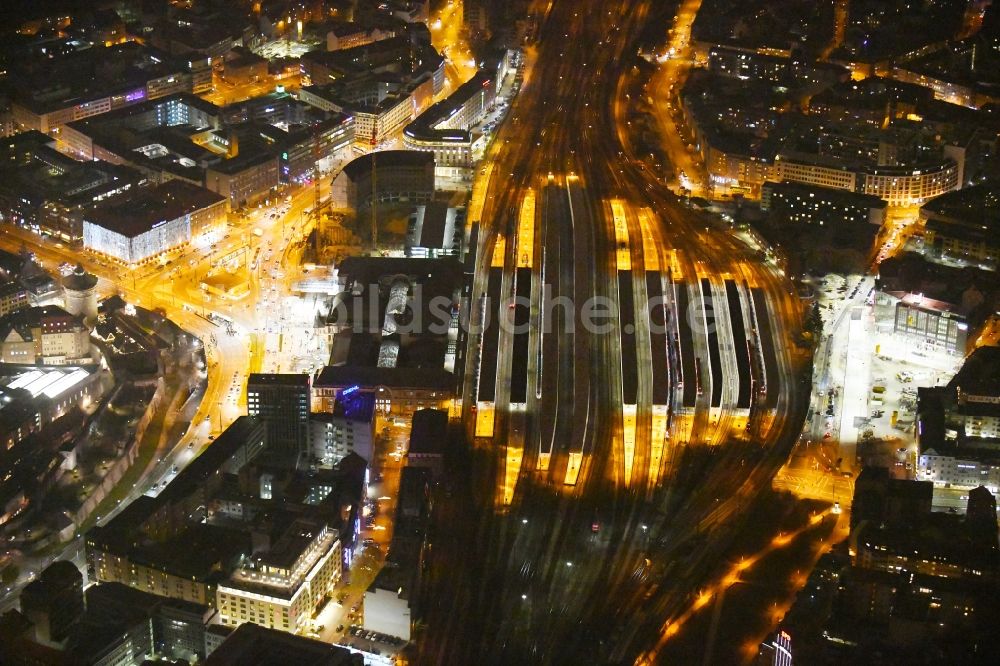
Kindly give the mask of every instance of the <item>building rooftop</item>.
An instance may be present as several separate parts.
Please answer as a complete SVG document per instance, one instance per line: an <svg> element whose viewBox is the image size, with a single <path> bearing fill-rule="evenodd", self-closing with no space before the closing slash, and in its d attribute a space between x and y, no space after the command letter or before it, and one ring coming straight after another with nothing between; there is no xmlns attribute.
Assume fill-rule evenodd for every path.
<svg viewBox="0 0 1000 666"><path fill-rule="evenodd" d="M902 554L908 559L929 561L960 566L979 571L986 575L998 568L998 549L994 535L991 548L984 548L974 527L965 521L963 516L952 514L931 512L914 521L900 521L885 526L869 523L857 537L869 549ZM934 485L928 482L927 487Z"/></svg>
<svg viewBox="0 0 1000 666"><path fill-rule="evenodd" d="M333 408L333 414L320 413L312 415L312 418L338 417L365 423L370 423L374 420L375 408L375 396L369 393L357 391L348 396L339 396Z"/></svg>
<svg viewBox="0 0 1000 666"><path fill-rule="evenodd" d="M126 237L133 238L147 232L163 223L224 202L225 198L207 189L179 179L173 179L159 185L134 191L130 196L102 203L86 213L86 221L114 231Z"/></svg>
<svg viewBox="0 0 1000 666"><path fill-rule="evenodd" d="M411 232L408 241L408 249L417 248L425 248L435 250L451 250L456 244L456 235L461 233L464 223L464 209L450 207L446 202L435 201L418 206L410 218Z"/></svg>
<svg viewBox="0 0 1000 666"><path fill-rule="evenodd" d="M448 97L434 104L412 121L404 130L405 134L414 138L428 140L463 142L468 143L471 139L470 131L463 129L438 129L439 125L443 124L459 112L466 103L476 96L484 93L484 89L494 85L498 73L496 67L487 67L477 71L472 78L460 86Z"/></svg>
<svg viewBox="0 0 1000 666"><path fill-rule="evenodd" d="M962 366L948 384L948 388L966 394L979 396L1000 398L1000 347L994 346L984 346L976 349L968 356Z"/></svg>
<svg viewBox="0 0 1000 666"><path fill-rule="evenodd" d="M9 314L0 319L0 341L6 340L11 333L16 331L23 341L31 341L34 336L33 331L42 328L45 323L57 322L74 326L83 326L80 318L55 305L46 305L26 308Z"/></svg>
<svg viewBox="0 0 1000 666"><path fill-rule="evenodd" d="M248 377L247 382L248 386L295 386L308 388L310 384L310 375L302 373L251 373Z"/></svg>
<svg viewBox="0 0 1000 666"><path fill-rule="evenodd" d="M445 410L429 409L422 409L415 412L412 419L412 424L408 450L410 454L442 454L447 441L448 421L448 414Z"/></svg>
<svg viewBox="0 0 1000 666"><path fill-rule="evenodd" d="M234 421L212 444L180 471L161 493L155 497L144 495L131 502L122 512L105 525L93 528L87 535L88 539L104 543L112 547L127 548L133 544L133 536L152 515L163 506L183 500L205 485L207 480L218 473L240 448L253 442L254 436L267 437L262 420L253 416L241 416Z"/></svg>
<svg viewBox="0 0 1000 666"><path fill-rule="evenodd" d="M832 188L828 188L790 181L775 182L767 181L763 187L792 194L799 194L805 197L817 196L826 201L837 202L847 205L862 205L869 208L883 209L888 207L887 201L878 196Z"/></svg>
<svg viewBox="0 0 1000 666"><path fill-rule="evenodd" d="M157 568L165 568L175 575L194 580L220 582L225 576L223 572L229 570L241 556L248 555L252 549L252 540L250 534L243 530L209 524L193 523L176 537L163 541L152 541L140 544L128 553L131 561Z"/></svg>
<svg viewBox="0 0 1000 666"><path fill-rule="evenodd" d="M72 273L62 278L62 284L67 290L76 291L86 291L95 287L99 281L96 276L89 273L83 268L81 264L77 264Z"/></svg>
<svg viewBox="0 0 1000 666"><path fill-rule="evenodd" d="M10 192L25 201L38 205L48 201L57 202L67 206L84 206L141 183L144 178L130 167L95 161L78 161L57 151L47 143L35 143L28 141L11 148L9 161L0 162L0 191ZM27 134L40 134L35 131Z"/></svg>
<svg viewBox="0 0 1000 666"><path fill-rule="evenodd" d="M242 666L251 662L256 666L289 666L295 664L314 666L363 666L364 660L361 654L353 654L346 648L277 630L268 629L252 623L244 623L229 635L204 662L205 666Z"/></svg>
<svg viewBox="0 0 1000 666"><path fill-rule="evenodd" d="M340 387L356 385L366 388L411 389L435 390L449 392L454 389L454 375L442 368L382 368L370 366L325 366L317 375L314 381L314 387Z"/></svg>
<svg viewBox="0 0 1000 666"><path fill-rule="evenodd" d="M125 99L145 99L147 82L174 74L184 75L186 63L159 50L132 41L107 47L95 46L52 58L44 58L11 69L9 76L17 102L35 113L41 114L85 103L99 98L118 93Z"/></svg>
<svg viewBox="0 0 1000 666"><path fill-rule="evenodd" d="M927 228L948 235L995 245L1000 244L1000 186L984 184L950 192L934 199L921 207L921 216L925 221Z"/></svg>
<svg viewBox="0 0 1000 666"><path fill-rule="evenodd" d="M326 528L325 524L315 520L301 518L294 521L276 542L260 556L261 564L282 569L291 569L299 558Z"/></svg>
<svg viewBox="0 0 1000 666"><path fill-rule="evenodd" d="M937 48L927 50L919 56L907 59L897 66L902 69L951 83L967 85L975 90L995 97L1000 95L1000 52L982 36L976 36L965 40L944 42Z"/></svg>
<svg viewBox="0 0 1000 666"><path fill-rule="evenodd" d="M989 301L998 292L994 273L971 267L958 268L932 263L916 252L906 252L885 260L880 264L876 287L881 291L902 297L912 295L908 302L927 307L954 308L950 310L966 315L983 308L978 304Z"/></svg>
<svg viewBox="0 0 1000 666"><path fill-rule="evenodd" d="M375 169L410 168L433 169L435 162L433 152L398 150L388 150L375 152L356 158L346 165L343 170L352 181L371 175L374 161Z"/></svg>

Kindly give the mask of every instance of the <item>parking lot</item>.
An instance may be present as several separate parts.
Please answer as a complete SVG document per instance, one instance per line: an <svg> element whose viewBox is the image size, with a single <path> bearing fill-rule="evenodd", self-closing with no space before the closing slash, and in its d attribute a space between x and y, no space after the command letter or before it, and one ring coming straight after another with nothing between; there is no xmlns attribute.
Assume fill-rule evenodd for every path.
<svg viewBox="0 0 1000 666"><path fill-rule="evenodd" d="M962 364L959 356L932 349L896 335L892 330L893 307L875 305L871 294L872 280L832 274L810 280L824 324L823 337L817 353L817 375L814 382L812 421L803 435L809 440L822 442L829 451L829 459L841 461L841 469L859 471L862 465L890 466L901 478L913 478L916 461L915 427L917 387L946 384Z"/></svg>

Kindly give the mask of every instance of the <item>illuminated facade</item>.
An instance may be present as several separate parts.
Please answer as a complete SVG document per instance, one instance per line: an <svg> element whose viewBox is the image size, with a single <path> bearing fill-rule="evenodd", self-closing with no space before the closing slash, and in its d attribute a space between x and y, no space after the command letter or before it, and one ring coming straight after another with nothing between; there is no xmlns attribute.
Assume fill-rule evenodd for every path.
<svg viewBox="0 0 1000 666"><path fill-rule="evenodd" d="M850 166L837 159L816 155L793 154L780 154L774 162L774 179L808 184L851 191L880 197L892 206L918 205L943 194L960 188L960 166L951 159L920 167L874 167Z"/></svg>
<svg viewBox="0 0 1000 666"><path fill-rule="evenodd" d="M108 47L87 49L67 57L64 67L56 67L48 82L52 89L17 96L10 107L14 125L24 130L36 130L46 133L56 134L68 123L172 94L192 91L192 74L186 67L187 62L133 42ZM81 76L81 70L99 71L101 67L107 67L109 62L115 62L122 70L119 76ZM102 80L113 82L114 93L94 87L94 82Z"/></svg>
<svg viewBox="0 0 1000 666"><path fill-rule="evenodd" d="M965 459L939 453L933 449L926 449L918 458L916 479L924 481L932 481L937 487L974 488L983 485L992 493L1000 492L1000 464L995 460L991 462L985 460Z"/></svg>
<svg viewBox="0 0 1000 666"><path fill-rule="evenodd" d="M900 294L895 306L895 315L893 323L893 332L904 339L919 343L924 346L954 353L964 353L967 345L969 325L965 316L957 307L951 304L924 297L919 294Z"/></svg>
<svg viewBox="0 0 1000 666"><path fill-rule="evenodd" d="M217 606L223 624L234 627L249 621L268 628L295 633L303 633L310 630L310 620L314 611L332 591L342 575L342 550L337 531L324 524L300 518L294 522L285 533L269 550L252 556L224 583L217 587Z"/></svg>
<svg viewBox="0 0 1000 666"><path fill-rule="evenodd" d="M116 229L101 222L85 220L83 228L84 246L88 249L114 258L127 264L138 263L179 246L189 241L191 237L190 222L186 216L158 223L154 226L139 230L134 233L123 229Z"/></svg>
<svg viewBox="0 0 1000 666"><path fill-rule="evenodd" d="M473 145L476 138L470 131L493 108L498 90L500 68L488 67L481 70L446 99L439 102L420 115L404 129L403 138L404 147L410 150L433 152L439 172L443 169L467 168L472 166ZM453 175L446 172L441 175Z"/></svg>
<svg viewBox="0 0 1000 666"><path fill-rule="evenodd" d="M782 214L789 222L821 225L853 222L880 225L885 221L887 205L884 200L874 196L853 193L831 188L806 185L790 182L775 183L767 181L762 188L761 207L763 211L773 210Z"/></svg>

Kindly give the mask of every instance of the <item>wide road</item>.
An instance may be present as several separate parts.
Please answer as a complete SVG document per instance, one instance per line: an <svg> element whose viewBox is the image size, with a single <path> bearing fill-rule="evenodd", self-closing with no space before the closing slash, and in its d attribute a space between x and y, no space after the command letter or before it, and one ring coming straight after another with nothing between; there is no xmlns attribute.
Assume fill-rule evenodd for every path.
<svg viewBox="0 0 1000 666"><path fill-rule="evenodd" d="M690 446L671 445L662 483L640 472L626 485L622 472L621 340L616 316L606 332L576 331L549 341L542 386L549 391L556 377L558 394L534 403L530 389L527 410L510 417L498 386L496 438L474 443L467 475L454 480L453 500L443 502L431 546L432 560L418 608L422 618L416 663L628 663L653 657L670 626L712 574L757 494L768 485L801 427L807 386L800 381L802 355L794 350L802 313L788 283L727 231L687 209L639 160L629 125L630 101L642 93L645 80L637 58L637 40L646 26L666 27L673 19L673 7L652 1L557 0L535 4L539 41L528 48L526 81L500 134L482 221L484 247L490 248L499 234L504 235L508 275L513 265L517 214L527 189L546 190L550 175L569 192L567 206L550 207L536 233L536 261L544 244L547 275L558 275L559 289L575 294L577 312L584 297L617 295L616 242L609 201L622 199L630 211L650 208L653 220L648 231L631 211L628 216L629 253L633 271L644 270L643 237L657 246L660 267L670 266L667 250L673 248L689 283L699 276L742 280L766 293L781 374L775 410L751 418L748 437L733 438L727 428L702 422ZM508 506L497 505L496 488L505 475L507 446L524 442L515 493ZM649 461L649 385L641 380L634 471ZM575 485L563 484L568 449L586 453ZM538 470L535 442L555 442L548 470ZM482 294L489 252L475 287ZM509 354L510 341L501 335L500 354ZM548 226L569 217L569 229ZM723 408L722 424L732 420Z"/></svg>
<svg viewBox="0 0 1000 666"><path fill-rule="evenodd" d="M206 346L205 389L189 426L180 438L163 438L152 462L133 487L111 511L102 510L97 523L104 524L137 497L173 477L173 468L185 466L237 417L245 413L245 389L247 374L263 369L298 371L289 345L264 349L269 330L273 339L288 338L290 333L303 333L286 319L286 308L278 307L301 275L297 257L314 221L308 213L315 205L315 189L308 187L293 190L288 201L271 202L270 206L252 209L245 217L230 216L231 223L216 241L199 246L189 245L169 254L164 261L131 268L105 257L44 239L22 228L4 224L0 236L0 249L15 253L28 249L52 275L58 275L60 264L79 264L99 278L98 289L102 296L118 294L131 303L161 312ZM247 271L259 249L258 267L248 272L249 293L238 301L207 295L198 284L219 259L235 253L240 256L241 270ZM36 569L55 559L69 559L82 564L82 538L76 538L56 554L48 556ZM13 603L16 594L9 594L0 603L0 610ZM234 323L231 335L218 317L226 317ZM326 178L321 194L327 194L329 183Z"/></svg>

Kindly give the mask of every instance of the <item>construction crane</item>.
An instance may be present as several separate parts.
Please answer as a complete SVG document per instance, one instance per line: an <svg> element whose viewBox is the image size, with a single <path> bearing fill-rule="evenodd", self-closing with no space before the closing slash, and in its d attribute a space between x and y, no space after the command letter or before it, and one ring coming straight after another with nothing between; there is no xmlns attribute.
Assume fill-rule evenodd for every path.
<svg viewBox="0 0 1000 666"><path fill-rule="evenodd" d="M377 243L377 209L376 202L377 188L376 184L377 170L375 148L377 147L377 140L378 126L376 120L373 124L371 146L373 151L371 160L372 170L371 182L372 188L372 194L370 203L371 217L372 255L376 254L378 250Z"/></svg>

